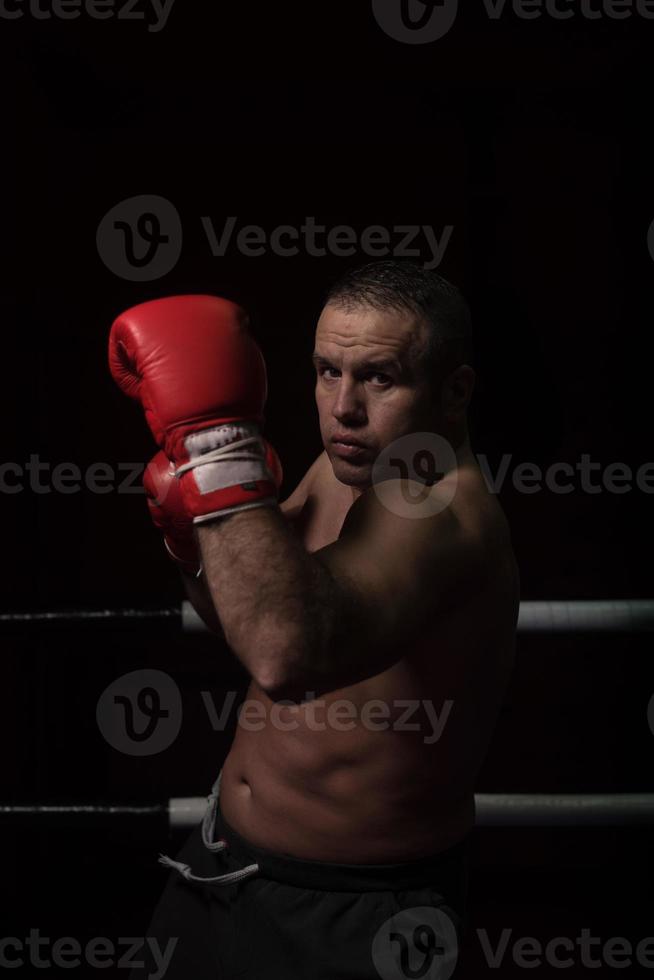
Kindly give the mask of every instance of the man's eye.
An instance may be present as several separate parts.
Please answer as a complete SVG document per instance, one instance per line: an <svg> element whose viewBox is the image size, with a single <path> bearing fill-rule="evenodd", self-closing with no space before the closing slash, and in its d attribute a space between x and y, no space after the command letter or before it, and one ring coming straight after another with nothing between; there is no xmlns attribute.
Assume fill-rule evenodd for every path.
<svg viewBox="0 0 654 980"><path fill-rule="evenodd" d="M393 379L389 376L385 374L377 372L370 372L364 376L364 380L374 380L375 386L385 386L392 382ZM319 370L320 376L328 379L326 380L334 380L340 377L340 372L337 368L323 366Z"/></svg>

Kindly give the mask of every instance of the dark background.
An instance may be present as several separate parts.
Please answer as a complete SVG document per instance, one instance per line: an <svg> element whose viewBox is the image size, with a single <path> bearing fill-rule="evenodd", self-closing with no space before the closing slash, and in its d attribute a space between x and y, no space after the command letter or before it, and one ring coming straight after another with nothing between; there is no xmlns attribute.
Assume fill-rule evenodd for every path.
<svg viewBox="0 0 654 980"><path fill-rule="evenodd" d="M431 45L402 45L383 34L366 3L222 5L177 0L165 30L152 35L143 22L0 20L4 120L3 318L5 460L26 464L33 453L48 464L145 463L155 448L140 413L114 386L106 366L107 333L114 316L133 304L172 293L233 291L250 306L269 370L267 434L283 458L287 496L320 450L309 357L323 290L354 261L335 257L211 256L199 216L263 226L300 225L308 214L327 226L454 225L440 272L461 286L473 308L478 386L473 413L474 448L495 468L504 454L545 467L555 461L642 464L651 460L652 261L646 239L654 214L651 100L654 20L520 20L510 11L491 22L480 4L465 9L448 35ZM171 796L205 795L228 749L230 732L212 732L198 692L243 691L244 674L214 638L183 636L172 624L141 630L8 628L4 623L0 717L3 802L163 802ZM519 638L517 669L479 787L484 792L633 792L651 789L652 737L645 712L654 689L648 636ZM181 585L137 494L37 493L4 494L4 610L175 606L182 600ZM592 927L601 937L651 935L651 834L622 831L479 831L474 841L473 926L546 939ZM45 829L5 818L0 935L121 936L142 934L164 878L155 854L176 848L164 825L135 820ZM510 520L525 598L646 598L652 596L651 496L635 488L626 493L519 494L506 482L499 496ZM178 683L185 703L183 732L167 751L141 759L124 756L103 741L94 714L104 688L122 673L148 667L166 670ZM96 232L103 215L118 202L139 194L158 194L175 204L184 228L183 254L175 269L156 282L130 283L109 271L97 251ZM488 968L473 961L472 976Z"/></svg>

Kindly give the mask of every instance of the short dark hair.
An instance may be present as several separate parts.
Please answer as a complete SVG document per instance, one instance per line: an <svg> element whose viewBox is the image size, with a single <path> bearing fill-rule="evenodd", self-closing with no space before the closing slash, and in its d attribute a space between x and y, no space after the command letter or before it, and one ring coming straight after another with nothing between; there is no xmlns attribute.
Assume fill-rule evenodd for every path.
<svg viewBox="0 0 654 980"><path fill-rule="evenodd" d="M371 262L347 272L329 288L324 305L332 304L348 310L368 306L381 311L392 310L412 312L422 318L428 327L428 343L423 355L425 371L437 389L448 374L462 363L471 363L473 354L471 317L468 305L458 288L437 273L408 260L389 259Z"/></svg>

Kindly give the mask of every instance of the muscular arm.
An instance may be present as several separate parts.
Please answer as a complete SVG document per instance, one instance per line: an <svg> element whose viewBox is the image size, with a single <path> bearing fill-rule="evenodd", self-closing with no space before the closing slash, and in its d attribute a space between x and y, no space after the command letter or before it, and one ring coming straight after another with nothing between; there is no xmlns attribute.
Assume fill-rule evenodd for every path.
<svg viewBox="0 0 654 980"><path fill-rule="evenodd" d="M296 700L338 689L382 672L402 657L407 644L424 628L434 613L456 600L467 589L475 587L483 577L483 546L477 535L461 527L449 506L434 516L415 521L397 516L380 503L373 490L368 490L351 508L337 542L312 554L308 554L276 508L262 508L241 512L198 529L209 589L229 644L254 679L271 698Z"/></svg>
<svg viewBox="0 0 654 980"><path fill-rule="evenodd" d="M198 577L189 574L180 568L183 585L188 599L209 630L225 639L224 630L210 591L208 587L206 576L204 572ZM293 529L297 532L297 523L300 517L303 504L316 471L318 459L309 469L290 497L280 504L280 511Z"/></svg>
<svg viewBox="0 0 654 980"><path fill-rule="evenodd" d="M209 591L203 573L199 578L188 574L180 568L180 572L187 597L198 615L203 621L209 630L224 638L224 633L222 625Z"/></svg>

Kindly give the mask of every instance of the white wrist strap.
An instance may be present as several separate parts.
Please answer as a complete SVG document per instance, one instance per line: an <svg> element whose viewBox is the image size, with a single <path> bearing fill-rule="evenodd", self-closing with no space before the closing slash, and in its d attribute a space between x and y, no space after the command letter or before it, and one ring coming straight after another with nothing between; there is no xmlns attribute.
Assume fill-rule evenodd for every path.
<svg viewBox="0 0 654 980"><path fill-rule="evenodd" d="M261 437L252 436L217 448L191 460L175 470L175 476L179 478L183 473L195 468L222 460L226 461L245 460L266 461L264 455L253 451L243 452L240 447L255 443L261 444Z"/></svg>
<svg viewBox="0 0 654 980"><path fill-rule="evenodd" d="M190 460L176 469L175 476L179 478L188 471L194 470L194 478L201 495L243 484L273 479L267 464L263 438L257 426L251 422L219 426L193 433L186 438L185 445Z"/></svg>

